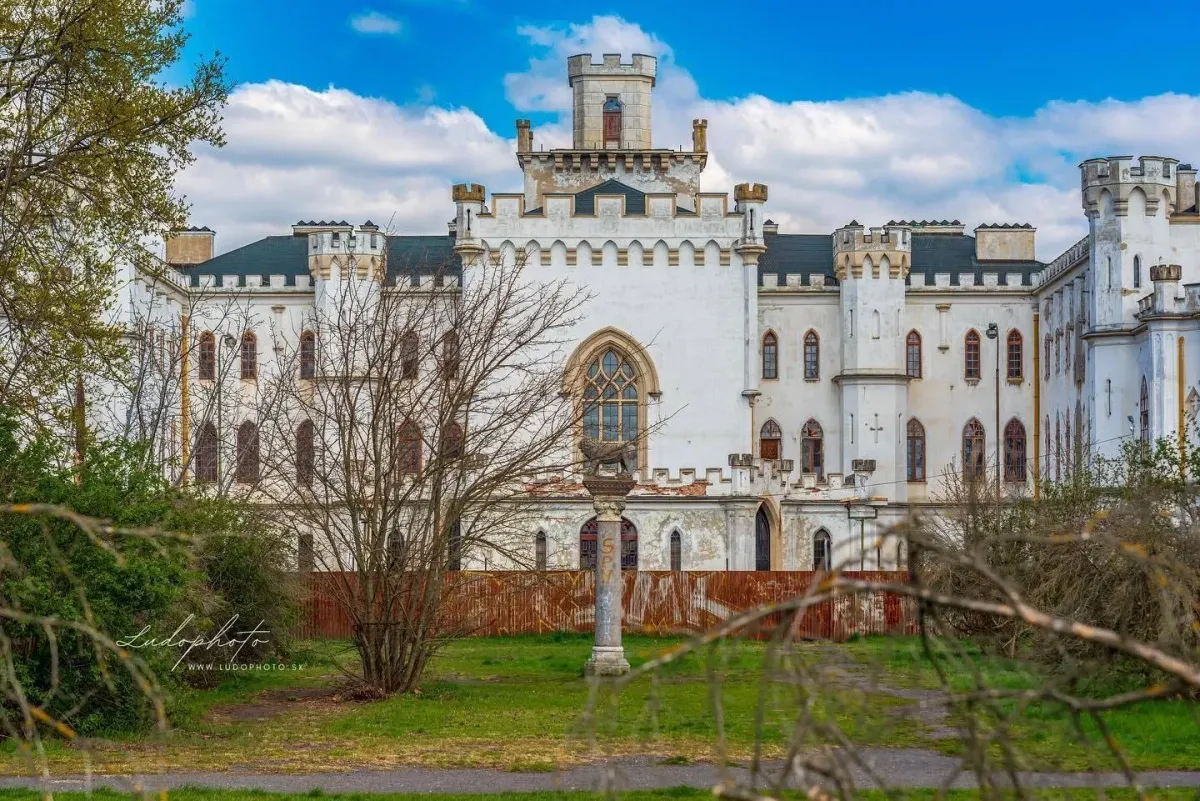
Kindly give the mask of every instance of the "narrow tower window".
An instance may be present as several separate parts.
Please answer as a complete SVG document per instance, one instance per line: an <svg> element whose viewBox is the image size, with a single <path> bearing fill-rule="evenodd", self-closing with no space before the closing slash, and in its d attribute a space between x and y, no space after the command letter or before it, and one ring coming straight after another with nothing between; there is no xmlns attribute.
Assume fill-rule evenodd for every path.
<svg viewBox="0 0 1200 801"><path fill-rule="evenodd" d="M621 144L622 118L623 107L618 96L609 94L603 106L603 136L605 148L619 148Z"/></svg>

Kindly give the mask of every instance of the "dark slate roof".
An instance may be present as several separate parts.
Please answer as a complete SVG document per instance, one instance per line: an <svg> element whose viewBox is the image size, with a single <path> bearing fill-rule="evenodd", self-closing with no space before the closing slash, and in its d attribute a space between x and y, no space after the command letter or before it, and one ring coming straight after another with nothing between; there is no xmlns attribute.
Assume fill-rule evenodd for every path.
<svg viewBox="0 0 1200 801"><path fill-rule="evenodd" d="M963 272L973 272L975 284L982 284L984 274L998 273L1000 286L1008 285L1008 274L1020 273L1020 286L1031 286L1033 273L1043 269L1045 265L1038 261L991 261L981 262L976 259L976 246L974 237L964 235L924 234L913 232L911 245L912 265L909 272L918 271L926 273L926 286L933 285L935 273L950 273L951 286L959 286L958 273Z"/></svg>
<svg viewBox="0 0 1200 801"><path fill-rule="evenodd" d="M778 286L786 285L786 275L801 273L805 284L811 283L809 276L813 274L824 275L826 287L838 284L833 274L833 237L828 234L768 234L763 237L768 250L759 259L759 282L761 286L763 274L778 274Z"/></svg>
<svg viewBox="0 0 1200 801"><path fill-rule="evenodd" d="M244 276L261 274L264 285L269 284L269 275L284 275L286 286L295 286L297 276L308 274L307 238L302 236L270 236L220 255L200 264L184 268L193 286L199 286L200 275L214 275L218 286L222 285L225 276L235 275L240 277L239 285L244 285ZM416 285L419 275L460 275L461 259L453 253L453 240L448 236L388 236L388 282L393 284L403 278Z"/></svg>
<svg viewBox="0 0 1200 801"><path fill-rule="evenodd" d="M575 214L595 214L595 195L625 195L625 213L632 215L646 213L646 198L645 193L615 180L610 179L596 186L575 194Z"/></svg>
<svg viewBox="0 0 1200 801"><path fill-rule="evenodd" d="M1007 286L1013 273L1020 274L1020 286L1031 286L1033 274L1046 266L1039 261L977 261L975 254L975 238L967 235L912 233L912 270L926 273L926 285L933 286L935 273L949 273L951 286L959 286L959 273L973 272L975 284L983 284L983 274L999 274L998 285ZM786 274L802 274L804 284L808 286L812 274L824 275L826 287L838 284L833 272L833 236L826 234L767 234L763 237L768 250L759 259L759 283L764 274L776 274L779 287L786 285Z"/></svg>

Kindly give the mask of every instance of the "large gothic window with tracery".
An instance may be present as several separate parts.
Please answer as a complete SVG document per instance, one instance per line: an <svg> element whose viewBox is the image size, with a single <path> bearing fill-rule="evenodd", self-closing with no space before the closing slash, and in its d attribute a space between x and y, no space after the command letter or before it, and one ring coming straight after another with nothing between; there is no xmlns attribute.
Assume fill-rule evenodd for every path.
<svg viewBox="0 0 1200 801"><path fill-rule="evenodd" d="M614 348L607 348L590 362L587 367L583 393L583 420L584 436L604 441L636 442L640 429L640 378L633 364Z"/></svg>

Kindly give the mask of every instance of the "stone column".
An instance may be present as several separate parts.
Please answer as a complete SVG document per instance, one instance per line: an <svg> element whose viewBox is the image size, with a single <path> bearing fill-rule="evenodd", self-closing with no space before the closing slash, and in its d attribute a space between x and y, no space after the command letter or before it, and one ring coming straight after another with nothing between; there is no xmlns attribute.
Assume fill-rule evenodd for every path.
<svg viewBox="0 0 1200 801"><path fill-rule="evenodd" d="M624 654L622 640L622 596L623 586L621 568L621 523L627 495L636 483L634 479L624 476L611 478L588 477L582 482L592 496L597 518L597 550L595 592L594 646L591 657L584 668L587 675L608 676L624 675L631 668Z"/></svg>

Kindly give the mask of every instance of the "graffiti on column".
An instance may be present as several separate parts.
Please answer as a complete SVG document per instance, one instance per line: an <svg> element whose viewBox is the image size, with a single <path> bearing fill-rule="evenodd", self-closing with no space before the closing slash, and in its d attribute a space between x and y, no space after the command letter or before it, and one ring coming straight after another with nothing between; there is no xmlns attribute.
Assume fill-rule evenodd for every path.
<svg viewBox="0 0 1200 801"><path fill-rule="evenodd" d="M615 538L602 536L600 548L600 584L606 584L612 579L617 568Z"/></svg>

